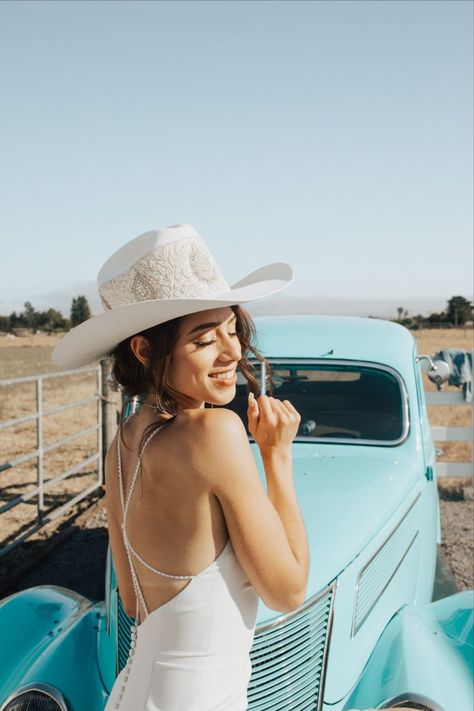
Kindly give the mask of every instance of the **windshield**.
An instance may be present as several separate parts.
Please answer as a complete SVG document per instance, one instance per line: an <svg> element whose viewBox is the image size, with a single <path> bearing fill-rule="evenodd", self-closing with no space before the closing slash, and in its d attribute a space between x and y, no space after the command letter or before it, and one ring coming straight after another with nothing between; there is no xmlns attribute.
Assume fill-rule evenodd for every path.
<svg viewBox="0 0 474 711"><path fill-rule="evenodd" d="M297 439L342 440L397 444L405 437L408 427L406 396L403 382L398 374L385 366L366 365L348 362L330 362L294 363L270 361L272 366L273 396L281 400L288 399L301 415L301 421L297 435ZM239 373L236 396L226 407L235 410L247 427L247 386L244 377Z"/></svg>

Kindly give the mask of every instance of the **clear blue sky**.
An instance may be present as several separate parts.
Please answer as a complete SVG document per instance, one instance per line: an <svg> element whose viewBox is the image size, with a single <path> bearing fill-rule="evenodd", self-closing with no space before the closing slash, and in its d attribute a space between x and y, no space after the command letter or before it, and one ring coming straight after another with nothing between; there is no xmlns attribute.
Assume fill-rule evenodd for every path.
<svg viewBox="0 0 474 711"><path fill-rule="evenodd" d="M295 282L286 292L288 297L310 296L328 310L352 312L353 303L408 303L425 298L427 309L457 293L472 299L473 80L472 75L472 3L463 0L291 2L149 2L40 2L4 2L0 2L0 140L1 246L0 313L8 313L28 299L39 309L70 303L70 296L86 292L94 304L94 281L101 265L122 243L154 227L189 221L202 233L230 284L267 261L290 261L296 270Z"/></svg>

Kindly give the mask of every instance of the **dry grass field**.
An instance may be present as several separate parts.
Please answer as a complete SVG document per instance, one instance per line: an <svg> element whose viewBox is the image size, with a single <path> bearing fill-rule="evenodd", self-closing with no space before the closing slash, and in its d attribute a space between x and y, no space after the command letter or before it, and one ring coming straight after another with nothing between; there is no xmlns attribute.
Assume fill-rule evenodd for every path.
<svg viewBox="0 0 474 711"><path fill-rule="evenodd" d="M4 379L57 371L51 360L52 348L59 337L40 334L14 338L0 336L0 379ZM97 390L96 375L92 373L79 376L64 376L45 380L43 388L44 410L93 396ZM96 423L97 403L91 403L47 417L44 422L44 446L48 447L58 440ZM77 464L95 451L97 443L97 434L93 433L57 448L44 456L44 478L46 482L65 470ZM418 353L431 355L444 347L458 347L469 351L473 346L473 331L461 329L433 330L413 332L418 344ZM34 450L36 446L36 423L30 422L0 431L0 466ZM35 410L35 387L33 382L19 385L0 387L0 422L30 414ZM94 482L97 476L96 466L91 465L64 480L54 484L45 492L44 501L45 515ZM36 484L36 459L3 472L0 496L0 506L21 495L28 494ZM35 523L38 497L34 497L1 515L0 547L4 546ZM432 425L470 426L470 408L465 406L429 407L429 415ZM48 537L72 516L80 513L88 503L82 501L70 511L33 534L18 550L17 556L27 556L32 544ZM446 461L472 461L471 444L466 442L440 443L436 444L445 450L440 459ZM456 487L460 482L445 479L445 487ZM426 390L437 389L424 375ZM4 565L0 557L0 575Z"/></svg>

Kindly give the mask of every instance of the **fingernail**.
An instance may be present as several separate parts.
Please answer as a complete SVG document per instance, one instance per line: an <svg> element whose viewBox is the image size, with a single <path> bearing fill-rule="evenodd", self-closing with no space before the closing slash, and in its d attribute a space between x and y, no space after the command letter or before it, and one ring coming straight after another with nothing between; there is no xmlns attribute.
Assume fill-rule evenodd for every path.
<svg viewBox="0 0 474 711"><path fill-rule="evenodd" d="M253 392L250 392L249 395L249 399L251 403L254 399L254 395Z"/></svg>

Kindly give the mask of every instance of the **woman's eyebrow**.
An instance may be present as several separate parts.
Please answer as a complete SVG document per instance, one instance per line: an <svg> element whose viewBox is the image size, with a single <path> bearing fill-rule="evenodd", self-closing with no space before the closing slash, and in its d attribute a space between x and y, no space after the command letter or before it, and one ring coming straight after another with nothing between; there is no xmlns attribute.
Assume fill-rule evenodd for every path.
<svg viewBox="0 0 474 711"><path fill-rule="evenodd" d="M210 322L206 323L203 323L196 326L186 335L190 335L195 332L200 330L213 328L219 326L221 322ZM227 323L229 323L236 319L236 315L234 314L228 319Z"/></svg>

